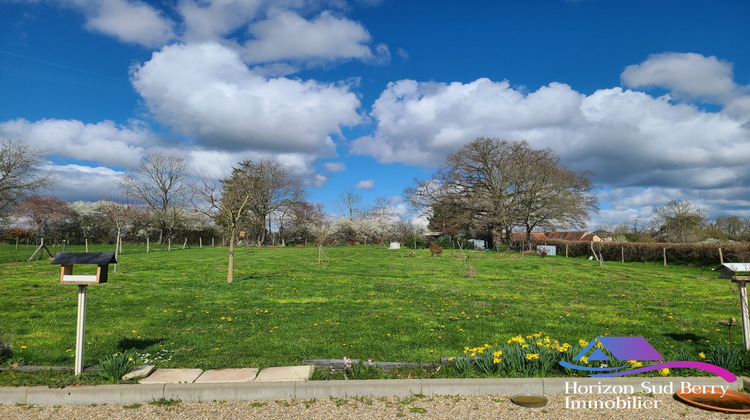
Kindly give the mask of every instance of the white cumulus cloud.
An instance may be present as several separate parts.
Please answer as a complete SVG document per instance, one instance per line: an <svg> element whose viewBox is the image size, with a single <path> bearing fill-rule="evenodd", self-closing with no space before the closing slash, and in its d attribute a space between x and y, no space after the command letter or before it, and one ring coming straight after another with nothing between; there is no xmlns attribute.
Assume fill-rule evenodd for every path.
<svg viewBox="0 0 750 420"><path fill-rule="evenodd" d="M104 121L93 124L87 124L77 120L46 119L33 122L21 118L0 123L0 138L17 139L22 140L32 145L37 146L51 154L79 160L84 160L117 167L131 168L136 166L145 148L154 144L156 140L152 132L142 127L140 123L134 122L129 126L120 126L111 121Z"/></svg>
<svg viewBox="0 0 750 420"><path fill-rule="evenodd" d="M361 118L357 112L360 102L347 86L284 78L268 78L253 72L244 64L235 51L215 43L166 46L152 58L132 71L132 83L140 95L144 98L149 109L159 121L192 138L202 147L241 150L265 151L273 153L307 153L320 157L335 156L335 147L330 135L340 133L340 127L357 125Z"/></svg>
<svg viewBox="0 0 750 420"><path fill-rule="evenodd" d="M690 55L678 57L707 67L701 73L711 87L701 91L688 76L665 77L658 83L694 97L734 95L720 111L704 110L690 103L672 101L672 96L655 97L643 92L618 87L599 90L587 96L562 83L551 83L532 92L513 88L508 81L477 80L467 83L444 83L403 80L389 84L374 104L371 115L378 125L374 134L354 140L350 147L353 154L370 155L382 162L436 167L450 153L478 137L494 137L506 140L527 140L535 148L551 148L562 158L562 162L576 170L593 170L595 183L613 188L649 188L658 193L633 195L639 199L609 197L618 211L630 206L659 206L673 198L688 197L707 206L720 208L720 192L737 187L738 196L750 196L750 129L749 120L750 98L746 91L726 79L732 66L714 58ZM660 79L648 79L630 66L628 80L651 84ZM673 57L653 56L638 69L648 69L660 59ZM741 200L733 200L731 205L740 213L747 208Z"/></svg>
<svg viewBox="0 0 750 420"><path fill-rule="evenodd" d="M374 187L375 181L373 180L361 180L356 184L355 188L359 189L368 190L372 189Z"/></svg>
<svg viewBox="0 0 750 420"><path fill-rule="evenodd" d="M725 103L736 96L738 87L734 84L732 65L713 56L706 57L702 55L693 53L663 53L649 56L647 60L642 63L626 67L621 76L624 85L634 88L659 87L670 89L675 96L691 99L703 99L720 103Z"/></svg>
<svg viewBox="0 0 750 420"><path fill-rule="evenodd" d="M51 0L49 1L72 9L82 14L85 18L84 27L89 30L114 37L123 42L139 44L148 47L157 47L163 45L175 36L173 21L166 17L164 13L145 2L136 0Z"/></svg>
<svg viewBox="0 0 750 420"><path fill-rule="evenodd" d="M337 17L326 11L311 20L305 19L293 11L284 11L249 26L249 31L253 38L244 45L242 55L246 63L256 63L273 62L290 59L294 60L313 59L323 60L350 59L371 59L373 54L368 44L371 38L366 29L360 24L345 18ZM387 54L387 49L380 54Z"/></svg>
<svg viewBox="0 0 750 420"><path fill-rule="evenodd" d="M330 173L337 173L346 170L346 165L342 162L327 162L323 165L325 169L325 170Z"/></svg>

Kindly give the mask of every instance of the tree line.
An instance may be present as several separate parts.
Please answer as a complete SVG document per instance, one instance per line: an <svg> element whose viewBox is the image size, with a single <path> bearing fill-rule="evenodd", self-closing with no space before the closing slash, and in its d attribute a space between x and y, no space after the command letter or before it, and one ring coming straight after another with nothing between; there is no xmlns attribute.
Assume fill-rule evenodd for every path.
<svg viewBox="0 0 750 420"><path fill-rule="evenodd" d="M367 205L353 189L340 194L338 208L348 208L346 216L339 220L326 213L322 204L310 202L300 180L278 161L264 158L239 162L222 178L215 179L201 172L193 172L183 158L155 153L144 157L137 168L120 176L116 185L110 190L99 192L99 201L68 203L59 198L38 193L55 181L38 170L43 151L20 142L5 141L0 148L0 216L5 224L6 240L15 238L44 237L49 241L80 243L84 241L118 243L121 238L131 241L144 241L148 239L156 243L185 238L194 244L199 238L224 237L233 241L243 232L243 243L262 244L300 244L313 242L366 243L400 240L417 233L414 227L405 219L396 214L387 199L381 197Z"/></svg>

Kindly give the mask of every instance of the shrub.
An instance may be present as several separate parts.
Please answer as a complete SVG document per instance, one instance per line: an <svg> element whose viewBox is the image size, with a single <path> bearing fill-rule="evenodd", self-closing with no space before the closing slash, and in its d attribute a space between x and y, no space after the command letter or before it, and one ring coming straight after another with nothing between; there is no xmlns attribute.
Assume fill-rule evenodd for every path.
<svg viewBox="0 0 750 420"><path fill-rule="evenodd" d="M416 248L420 249L424 249L429 248L426 239L418 236L413 235L409 235L404 239L403 244L404 247L412 249Z"/></svg>
<svg viewBox="0 0 750 420"><path fill-rule="evenodd" d="M0 361L4 360L5 358L9 357L10 353L10 349L11 347L9 343L5 343L2 338L2 335L0 335Z"/></svg>
<svg viewBox="0 0 750 420"><path fill-rule="evenodd" d="M437 239L434 243L436 244L440 247L444 249L450 249L455 247L454 242L449 236L441 236L441 237Z"/></svg>
<svg viewBox="0 0 750 420"><path fill-rule="evenodd" d="M437 243L433 242L430 246L429 248L431 256L440 255L442 254L443 250Z"/></svg>
<svg viewBox="0 0 750 420"><path fill-rule="evenodd" d="M122 377L134 368L138 363L138 355L135 350L131 349L124 352L118 353L104 358L99 361L99 365L103 370L101 375L111 383L116 384L120 383Z"/></svg>

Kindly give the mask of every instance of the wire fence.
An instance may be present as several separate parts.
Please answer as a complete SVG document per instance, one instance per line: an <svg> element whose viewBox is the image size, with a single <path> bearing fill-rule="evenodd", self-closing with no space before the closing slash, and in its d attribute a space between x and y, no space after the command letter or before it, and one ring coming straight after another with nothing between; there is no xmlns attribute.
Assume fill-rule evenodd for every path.
<svg viewBox="0 0 750 420"><path fill-rule="evenodd" d="M746 243L728 244L714 244L694 243L690 244L674 243L607 242L588 242L574 241L548 240L535 243L537 245L552 245L557 247L556 254L571 257L594 257L594 251L606 261L635 262L653 262L666 264L676 264L720 265L722 263L739 262L750 262L750 244Z"/></svg>

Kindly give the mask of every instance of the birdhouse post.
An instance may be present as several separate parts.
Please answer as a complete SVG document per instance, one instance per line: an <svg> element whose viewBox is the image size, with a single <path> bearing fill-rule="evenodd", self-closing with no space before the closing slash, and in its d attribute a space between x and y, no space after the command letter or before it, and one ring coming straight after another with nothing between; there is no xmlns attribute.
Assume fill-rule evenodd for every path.
<svg viewBox="0 0 750 420"><path fill-rule="evenodd" d="M750 281L750 276L734 276L732 279L733 282L737 283L740 297L740 304L742 323L743 339L745 350L750 350L750 316L748 312L748 301L746 283Z"/></svg>
<svg viewBox="0 0 750 420"><path fill-rule="evenodd" d="M106 283L108 279L108 264L116 264L115 253L58 253L51 264L59 264L61 267L59 283L64 284L77 284L79 289L78 298L77 325L76 336L75 364L74 371L76 376L80 375L83 370L84 347L85 341L86 306L87 289L88 285ZM73 275L73 269L75 265L97 265L96 273L92 275Z"/></svg>

